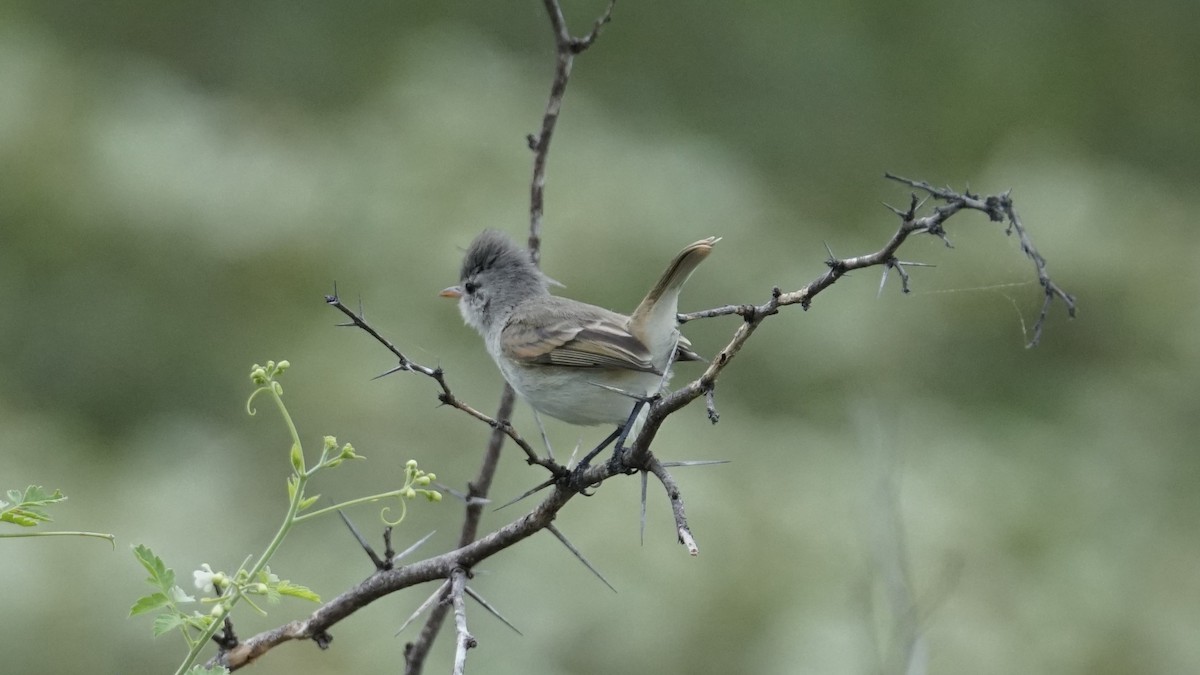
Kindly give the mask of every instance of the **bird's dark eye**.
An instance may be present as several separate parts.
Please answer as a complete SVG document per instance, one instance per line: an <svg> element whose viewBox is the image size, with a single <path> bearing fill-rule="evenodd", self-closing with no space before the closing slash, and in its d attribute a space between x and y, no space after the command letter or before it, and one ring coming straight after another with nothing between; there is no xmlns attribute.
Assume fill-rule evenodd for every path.
<svg viewBox="0 0 1200 675"><path fill-rule="evenodd" d="M467 294L473 294L478 288L478 284L474 282L469 281L464 284L463 288Z"/></svg>

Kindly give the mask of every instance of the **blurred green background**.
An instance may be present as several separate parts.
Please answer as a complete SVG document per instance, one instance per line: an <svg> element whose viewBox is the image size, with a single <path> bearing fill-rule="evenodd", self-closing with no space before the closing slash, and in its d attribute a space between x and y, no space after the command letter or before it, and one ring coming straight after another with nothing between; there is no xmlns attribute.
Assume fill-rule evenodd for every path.
<svg viewBox="0 0 1200 675"><path fill-rule="evenodd" d="M478 609L471 613L473 673L875 673L900 621L889 604L888 574L903 560L920 613L919 673L1180 673L1200 671L1200 463L1193 436L1200 417L1197 192L1200 175L1200 7L1194 2L948 2L622 3L598 45L578 60L550 160L543 266L573 297L628 311L680 246L709 234L726 238L688 286L683 309L765 300L773 284L793 290L821 273L826 243L840 256L877 250L897 225L880 201L904 205L908 191L881 178L884 170L992 194L1009 188L1053 276L1081 302L1076 322L1055 305L1040 348L1023 348L1042 296L1014 240L976 213L950 220L951 251L932 238L910 242L901 257L938 265L914 270L911 296L867 270L768 321L719 382L720 424L712 427L698 405L670 419L655 448L666 459L733 459L732 465L677 470L702 555L692 560L676 543L664 495L651 486L646 544L638 542L638 480L615 481L568 506L558 524L620 590L612 594L545 535L486 561L473 585L525 632L520 638ZM321 303L333 283L416 361L445 366L455 391L482 410L494 409L501 382L478 338L435 292L455 280L460 251L483 226L525 232L531 158L523 137L538 128L554 60L548 25L540 2L61 2L0 4L0 488L61 487L71 500L54 512L56 528L113 531L118 548L87 539L5 540L0 546L0 643L4 672L170 672L184 653L176 637L151 640L149 618L126 619L128 607L147 587L128 547L147 543L187 580L202 561L229 570L267 543L285 507L286 432L270 409L252 419L243 412L251 363L287 357L286 397L312 452L331 433L370 458L321 477L314 490L341 500L395 486L409 457L459 488L474 475L488 429L436 404L434 384L415 375L369 379L393 364L387 353ZM331 650L287 644L253 667L259 673L397 672L414 631L392 634L432 587L394 594L336 626ZM371 572L343 525L331 518L297 530L271 567L330 599ZM398 538L402 545L436 528L428 554L453 546L462 509L416 504ZM504 456L493 494L502 501L544 478L511 451ZM309 612L295 600L236 622L244 636ZM700 352L714 354L738 324L726 318L688 326ZM561 455L604 434L555 424L548 429ZM584 31L603 4L567 1L574 29ZM448 672L452 642L442 637L426 673ZM364 507L352 516L378 538L377 510ZM489 531L520 515L522 506L485 517ZM516 422L527 438L536 434L524 408Z"/></svg>

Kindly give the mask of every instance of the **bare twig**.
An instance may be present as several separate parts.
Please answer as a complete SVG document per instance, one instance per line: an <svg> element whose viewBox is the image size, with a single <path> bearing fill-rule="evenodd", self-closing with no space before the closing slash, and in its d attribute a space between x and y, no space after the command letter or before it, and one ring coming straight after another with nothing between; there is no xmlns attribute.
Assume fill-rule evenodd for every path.
<svg viewBox="0 0 1200 675"><path fill-rule="evenodd" d="M1046 319L1055 297L1064 303L1071 318L1076 317L1076 299L1051 280L1046 268L1046 261L1035 248L1014 207L1010 190L995 196L981 197L968 191L960 194L949 188L937 188L924 181L918 181L886 173L885 177L924 191L934 198L947 203L947 207L939 207L938 212L945 210L949 212L945 217L962 207L986 213L993 222L1008 222L1006 234L1017 233L1021 250L1034 264L1037 276L1045 295L1042 307L1033 329L1033 334L1026 347L1035 347L1040 341Z"/></svg>
<svg viewBox="0 0 1200 675"><path fill-rule="evenodd" d="M212 636L212 641L221 648L226 650L234 648L238 645L239 641L233 627L231 616L226 614L223 621L223 629Z"/></svg>
<svg viewBox="0 0 1200 675"><path fill-rule="evenodd" d="M327 629L379 598L399 590L431 581L448 579L455 568L467 569L531 536L549 525L557 513L577 493L560 485L550 493L544 501L523 517L467 545L446 553L390 570L379 571L357 585L322 605L306 619L294 621L256 635L242 642L234 649L221 653L212 663L218 663L232 670L243 667L275 647L288 641L313 639L319 641L328 638Z"/></svg>
<svg viewBox="0 0 1200 675"><path fill-rule="evenodd" d="M1075 299L1050 280L1045 268L1045 262L1033 246L1015 213L1008 193L984 198L969 193L959 194L947 188L934 188L926 183L886 174L888 178L925 190L934 198L947 202L927 216L918 217L917 212L922 204L914 194L907 211L889 207L902 219L899 228L881 249L871 254L848 258L838 258L831 253L826 263L828 268L820 277L797 290L785 293L777 287L772 290L771 299L760 305L730 305L678 316L681 323L697 319L729 315L741 316L743 321L728 344L713 358L705 372L697 379L651 405L647 421L634 445L630 460L631 465L640 466L652 440L665 417L699 397L711 394L719 374L735 356L764 319L777 313L780 307L797 303L806 310L816 296L850 271L878 265L902 265L895 256L901 245L914 233L928 233L946 241L945 221L963 208L982 211L995 221L1009 220L1011 229L1017 231L1023 252L1034 261L1039 279L1046 291L1046 299L1029 347L1037 343L1051 301L1056 297L1063 300L1071 317L1075 316Z"/></svg>
<svg viewBox="0 0 1200 675"><path fill-rule="evenodd" d="M595 23L590 33L579 39L570 35L558 0L545 0L545 6L553 29L556 47L556 68L539 135L528 137L529 146L534 153L533 175L531 180L529 248L530 256L535 264L540 263L541 238L545 193L545 171L551 142L571 72L574 56L586 50L598 37L601 27L609 21L615 0L611 0L606 12ZM555 461L547 443L548 458L542 459L515 432L507 422L511 417L515 395L510 386L505 385L498 420L504 420L504 427L493 425L495 429L503 431L526 452L527 462L547 468L555 477L565 476L566 470ZM406 673L413 675L421 671L425 657L444 620L445 612L434 609L419 638L406 652ZM488 493L484 485L480 494L474 494L487 475L486 483L490 484L503 439L495 432L477 482L472 485L472 496L484 497ZM474 538L478 520L483 510L469 508L460 545L465 545ZM443 385L443 394L450 396L448 388Z"/></svg>
<svg viewBox="0 0 1200 675"><path fill-rule="evenodd" d="M994 196L982 197L969 193L959 194L947 188L935 188L926 183L896 176L889 173L885 177L927 191L933 198L948 202L945 206L937 207L932 214L922 217L916 215L923 203L914 195L907 211L888 206L903 222L883 248L871 254L841 259L831 253L825 264L829 269L814 281L792 292L782 293L778 288L774 289L772 301L759 305L748 304L730 305L677 315L680 323L722 316L739 315L750 324L777 312L779 307L798 303L807 310L814 297L850 271L878 265L930 266L924 263L904 262L895 258L895 253L911 234L926 233L938 237L948 244L944 224L949 218L962 209L982 211L993 221L1009 221L1007 232L1017 231L1021 243L1021 249L1034 262L1040 282L1046 290L1048 298L1039 320L1039 325L1047 314L1050 302L1057 297L1066 304L1069 316L1074 318L1076 310L1075 298L1049 279L1045 261L1035 249L1013 206L1009 192ZM1040 338L1041 325L1035 332L1035 337ZM1035 339L1028 346L1036 345Z"/></svg>
<svg viewBox="0 0 1200 675"><path fill-rule="evenodd" d="M697 556L699 551L687 521L681 494L673 478L658 459L651 458L647 469L657 477L663 485L671 505L679 543L683 545L692 556Z"/></svg>
<svg viewBox="0 0 1200 675"><path fill-rule="evenodd" d="M715 387L709 387L705 393L706 403L706 411L709 419L712 424L718 424L720 415L716 408L715 397Z"/></svg>
<svg viewBox="0 0 1200 675"><path fill-rule="evenodd" d="M477 478L469 484L468 498L459 543L460 549L475 541L487 496L497 467L505 435L500 427L494 427ZM445 619L448 609L446 605L440 605L432 610L417 640L405 646L406 674L413 675L420 673L427 655ZM515 403L515 392L506 384L502 393L497 418L504 420L510 420Z"/></svg>
<svg viewBox="0 0 1200 675"><path fill-rule="evenodd" d="M410 360L393 343L378 332L364 317L361 310L357 312L347 307L337 294L335 286L334 294L325 296L325 302L350 318L350 322L338 325L356 327L368 333L400 360L398 365L377 377L397 372L412 372L424 375L434 380L442 390L437 396L440 402L458 409L498 430L511 439L526 453L527 463L541 465L554 473L559 466L553 461L539 456L529 443L522 438L510 424L507 417L501 416L493 418L472 407L453 394L446 380L442 367L431 368Z"/></svg>
<svg viewBox="0 0 1200 675"><path fill-rule="evenodd" d="M1010 227L1005 231L1009 233L1015 230L1018 235L1021 249L1034 262L1039 281L1045 292L1045 296L1038 320L1035 324L1032 337L1026 347L1035 347L1040 341L1045 321L1051 306L1056 297L1062 300L1067 307L1069 316L1073 319L1076 315L1076 299L1052 281L1046 270L1046 262L1033 246L1010 199L1010 193L1006 191L1002 196L1001 205L1007 215Z"/></svg>
<svg viewBox="0 0 1200 675"><path fill-rule="evenodd" d="M632 447L622 460L626 467L649 468L652 456L648 449L666 417L701 396L711 397L719 374L736 356L763 320L778 313L780 307L797 303L807 310L813 298L850 271L877 265L897 264L896 252L912 233L926 233L939 237L949 245L943 225L946 220L963 208L984 211L994 220L1010 219L1010 227L1016 230L1021 238L1023 251L1033 259L1047 296L1030 347L1040 338L1042 322L1054 297L1060 297L1067 305L1069 315L1074 317L1075 299L1051 281L1045 271L1045 262L1033 247L1018 219L1014 222L1015 213L1007 194L983 199L969 193L960 195L948 189L935 189L925 183L902 179L887 173L888 177L928 191L933 197L948 202L923 218L915 214L922 204L914 194L908 211L891 208L901 219L901 225L884 247L874 253L850 258L839 258L830 253L826 263L828 269L820 277L797 290L785 293L777 287L772 290L770 300L760 305L731 305L678 316L681 323L695 319L737 314L744 319L729 343L720 351L700 377L670 394L652 402L646 421ZM677 513L677 524L680 528L681 543L686 532L686 521ZM593 484L604 479L602 472L583 478Z"/></svg>
<svg viewBox="0 0 1200 675"><path fill-rule="evenodd" d="M467 651L478 646L477 640L468 632L466 617L466 609L464 596L467 573L463 568L457 568L452 572L450 597L454 607L456 631L456 645L453 671L454 675L461 675L465 672Z"/></svg>
<svg viewBox="0 0 1200 675"><path fill-rule="evenodd" d="M601 28L610 21L616 0L611 0L604 14L594 22L592 30L586 35L578 38L571 36L558 0L544 0L544 4L551 23L556 45L556 67L540 130L537 135L530 134L527 139L530 148L534 153L533 177L531 183L531 217L529 239L529 247L534 263L540 262L540 245L544 210L545 172L549 149L573 66L574 57L589 48L599 36Z"/></svg>

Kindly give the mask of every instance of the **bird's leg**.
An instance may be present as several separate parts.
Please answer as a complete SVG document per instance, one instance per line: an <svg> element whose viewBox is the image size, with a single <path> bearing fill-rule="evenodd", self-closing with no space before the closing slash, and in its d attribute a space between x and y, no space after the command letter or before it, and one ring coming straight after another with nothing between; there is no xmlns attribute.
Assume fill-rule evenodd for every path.
<svg viewBox="0 0 1200 675"><path fill-rule="evenodd" d="M579 474L589 466L591 460L602 451L616 440L619 444L624 438L624 431L628 424L618 427L597 446L586 454L578 463L573 471L574 474Z"/></svg>
<svg viewBox="0 0 1200 675"><path fill-rule="evenodd" d="M611 462L616 463L624 450L624 444L630 431L634 428L634 423L641 411L643 406L650 402L653 398L638 398L632 409L630 416L625 423L619 426L597 446L586 454L571 472L571 484L578 487L582 473L589 467L590 461L611 444L615 441L615 447Z"/></svg>
<svg viewBox="0 0 1200 675"><path fill-rule="evenodd" d="M616 439L614 451L610 462L616 464L619 460L625 448L624 444L627 439L629 433L633 430L635 421L640 414L643 407L652 401L656 397L646 397L637 399L625 424L618 428L619 434Z"/></svg>

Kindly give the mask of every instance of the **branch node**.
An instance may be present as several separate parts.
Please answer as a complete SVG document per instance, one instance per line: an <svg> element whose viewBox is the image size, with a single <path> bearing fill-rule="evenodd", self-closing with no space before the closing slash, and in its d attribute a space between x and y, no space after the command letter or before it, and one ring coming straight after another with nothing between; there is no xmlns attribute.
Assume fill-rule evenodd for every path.
<svg viewBox="0 0 1200 675"><path fill-rule="evenodd" d="M985 201L985 212L992 222L1005 222L1005 215L1004 202L1007 201L1007 193L1000 196L988 196ZM1011 226L1005 230L1011 233Z"/></svg>
<svg viewBox="0 0 1200 675"><path fill-rule="evenodd" d="M909 284L909 275L902 265L906 264L894 257L891 257L886 261L880 287L880 291L882 291L883 285L886 280L889 270L895 268L901 280L902 293L909 294L911 291Z"/></svg>
<svg viewBox="0 0 1200 675"><path fill-rule="evenodd" d="M906 212L896 207L891 205L886 202L882 202L883 206L892 212L903 220L907 220L906 216Z"/></svg>
<svg viewBox="0 0 1200 675"><path fill-rule="evenodd" d="M715 382L709 384L705 389L706 411L711 424L716 425L719 421L720 416L716 408L715 399Z"/></svg>
<svg viewBox="0 0 1200 675"><path fill-rule="evenodd" d="M567 47L571 54L576 55L580 54L591 46L599 36L603 27L611 21L611 17L615 4L615 0L610 0L608 5L604 14L594 22L592 29L587 35L579 38L570 37Z"/></svg>
<svg viewBox="0 0 1200 675"><path fill-rule="evenodd" d="M925 226L926 232L941 239L947 248L955 248L949 240L946 232L942 224L941 220L934 220Z"/></svg>
<svg viewBox="0 0 1200 675"><path fill-rule="evenodd" d="M217 633L213 635L212 639L220 648L224 653L238 647L239 641L234 631L230 616L226 615L223 624L223 629Z"/></svg>

